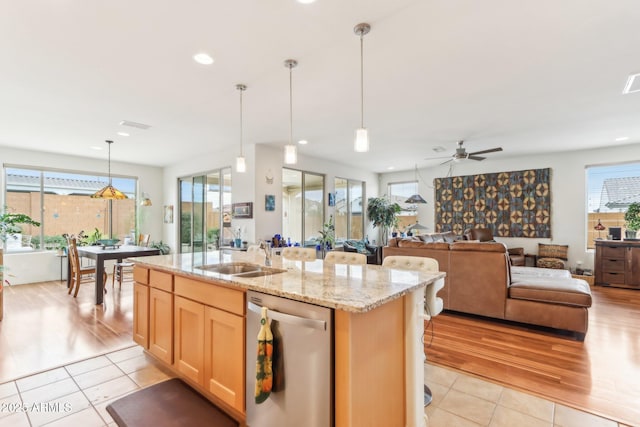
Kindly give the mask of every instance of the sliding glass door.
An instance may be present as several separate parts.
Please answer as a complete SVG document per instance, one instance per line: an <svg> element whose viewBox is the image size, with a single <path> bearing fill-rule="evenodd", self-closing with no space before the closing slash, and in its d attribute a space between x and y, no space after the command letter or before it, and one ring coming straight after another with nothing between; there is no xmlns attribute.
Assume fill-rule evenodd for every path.
<svg viewBox="0 0 640 427"><path fill-rule="evenodd" d="M324 221L324 176L319 174L283 168L282 176L283 224L282 237L291 241L291 245L298 244L305 246L316 246L314 238L318 237Z"/></svg>
<svg viewBox="0 0 640 427"><path fill-rule="evenodd" d="M205 174L181 178L179 180L179 189L180 253L186 253L205 252L209 250L215 250L230 240L232 235L230 219L231 215L231 168L225 168Z"/></svg>

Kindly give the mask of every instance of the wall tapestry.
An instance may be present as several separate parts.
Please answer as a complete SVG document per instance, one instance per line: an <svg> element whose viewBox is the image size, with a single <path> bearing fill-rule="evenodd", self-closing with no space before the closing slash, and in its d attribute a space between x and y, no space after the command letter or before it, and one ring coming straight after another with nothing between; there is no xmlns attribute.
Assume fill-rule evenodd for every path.
<svg viewBox="0 0 640 427"><path fill-rule="evenodd" d="M435 191L435 223L437 232L452 231L460 235L468 228L490 228L495 236L506 237L551 238L551 219L550 168L540 169L461 176L434 179Z"/></svg>

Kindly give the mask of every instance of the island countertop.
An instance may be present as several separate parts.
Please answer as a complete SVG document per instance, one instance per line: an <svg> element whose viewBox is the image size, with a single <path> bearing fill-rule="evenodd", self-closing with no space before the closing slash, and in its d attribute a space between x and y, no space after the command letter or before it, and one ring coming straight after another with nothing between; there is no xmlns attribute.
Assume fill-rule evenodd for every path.
<svg viewBox="0 0 640 427"><path fill-rule="evenodd" d="M163 255L133 258L129 259L142 267L161 270L202 279L208 279L231 286L278 296L340 310L357 313L369 311L415 290L445 276L444 272L429 273L388 268L376 265L362 265L328 264L321 260L309 261L297 261L285 259L274 254L271 268L287 270L283 272L257 277L243 277L239 275L222 274L202 269L203 264L207 266L230 263L248 263L264 266L265 254L259 253L214 251L206 254L205 260L202 253Z"/></svg>

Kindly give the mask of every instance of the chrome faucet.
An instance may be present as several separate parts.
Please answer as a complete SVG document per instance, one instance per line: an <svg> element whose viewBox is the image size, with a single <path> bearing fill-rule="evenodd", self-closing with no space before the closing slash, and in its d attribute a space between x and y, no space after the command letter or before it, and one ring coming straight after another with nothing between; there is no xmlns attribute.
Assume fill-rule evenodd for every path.
<svg viewBox="0 0 640 427"><path fill-rule="evenodd" d="M271 259L272 253L269 242L267 241L261 241L259 247L265 251L265 266L271 266Z"/></svg>

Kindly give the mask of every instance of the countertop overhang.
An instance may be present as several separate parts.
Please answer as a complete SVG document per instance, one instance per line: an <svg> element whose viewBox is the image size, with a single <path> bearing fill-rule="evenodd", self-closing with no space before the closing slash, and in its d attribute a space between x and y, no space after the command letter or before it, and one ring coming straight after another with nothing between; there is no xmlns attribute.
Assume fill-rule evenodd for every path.
<svg viewBox="0 0 640 427"><path fill-rule="evenodd" d="M238 262L265 265L265 255L260 253L213 251L205 255L201 253L164 255L129 258L140 266L192 277L203 280L214 280L232 287L255 291L340 310L357 313L369 311L373 309L444 277L446 273L442 272L431 273L388 268L376 265L354 265L325 263L321 260L309 261L297 261L285 259L274 254L271 267L287 270L285 272L257 277L245 277L218 273L201 269L200 266Z"/></svg>

